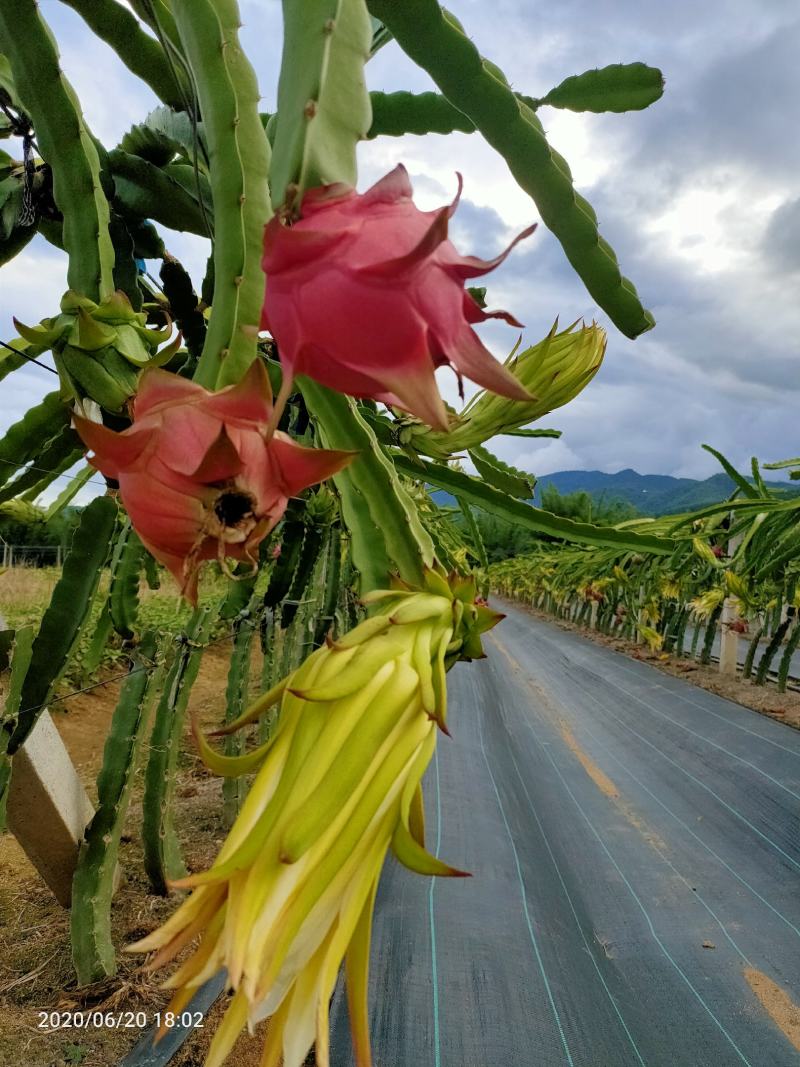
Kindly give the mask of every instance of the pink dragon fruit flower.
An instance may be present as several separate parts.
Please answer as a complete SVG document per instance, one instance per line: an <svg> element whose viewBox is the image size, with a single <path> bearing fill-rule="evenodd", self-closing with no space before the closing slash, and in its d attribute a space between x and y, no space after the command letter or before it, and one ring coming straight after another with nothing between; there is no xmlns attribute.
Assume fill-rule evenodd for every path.
<svg viewBox="0 0 800 1067"><path fill-rule="evenodd" d="M407 170L400 164L363 195L342 182L309 190L303 199L300 219L289 226L276 214L266 226L263 265L268 279L261 326L272 334L279 348L285 379L276 410L290 390L293 376L302 374L338 391L404 408L431 426L448 430L447 412L435 382L434 369L446 364L465 377L491 391L516 400L530 401L530 394L481 342L471 325L492 318L501 318L513 326L521 326L507 311L484 312L464 287L465 280L486 274L500 264L519 240L530 235L536 227L525 229L505 251L490 261L459 254L448 238L448 223L458 204L462 184L452 205L423 213L414 204Z"/></svg>
<svg viewBox="0 0 800 1067"><path fill-rule="evenodd" d="M277 431L267 442L265 433L272 411L272 394L262 361L256 361L240 383L213 393L180 376L157 369L144 371L133 407L134 425L119 433L76 415L74 424L87 447L95 454L88 461L108 478L118 481L120 495L135 530L151 553L171 571L188 600L196 604L199 563L217 558L225 569L226 557L256 563L255 548L283 516L289 497L339 471L352 457L353 453L301 447L285 434Z"/></svg>

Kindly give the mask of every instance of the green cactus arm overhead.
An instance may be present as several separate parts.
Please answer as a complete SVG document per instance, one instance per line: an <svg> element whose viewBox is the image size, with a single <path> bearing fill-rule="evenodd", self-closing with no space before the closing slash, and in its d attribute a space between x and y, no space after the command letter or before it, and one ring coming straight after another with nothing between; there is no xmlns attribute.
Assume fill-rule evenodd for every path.
<svg viewBox="0 0 800 1067"><path fill-rule="evenodd" d="M62 71L54 38L40 14L35 0L5 0L0 6L0 50L8 59L21 101L32 122L41 153L53 170L54 198L64 217L63 244L69 256L68 283L70 288L96 301L113 293L114 250L109 233L109 206L101 184L101 167L98 151L83 118L77 97Z"/></svg>
<svg viewBox="0 0 800 1067"><path fill-rule="evenodd" d="M545 105L562 109L599 113L608 112L621 112L644 109L662 96L664 83L661 71L641 63L613 65L567 78L540 100L517 92L516 98L534 110ZM370 139L381 135L400 136L410 133L422 135L430 133L475 132L477 125L444 96L433 92L414 93L407 91L382 92L371 90L372 123L367 135Z"/></svg>
<svg viewBox="0 0 800 1067"><path fill-rule="evenodd" d="M263 227L271 214L267 182L271 151L258 112L259 92L254 72L239 44L238 29L241 21L236 0L174 0L172 10L183 48L195 80L209 156L211 186L214 205L214 282L213 309L195 379L209 389L238 382L256 356L256 344L265 279L261 267Z"/></svg>
<svg viewBox="0 0 800 1067"><path fill-rule="evenodd" d="M181 53L181 43L171 9L172 5L171 0L128 0L130 8L139 19L153 31L166 47L170 47L177 54Z"/></svg>
<svg viewBox="0 0 800 1067"><path fill-rule="evenodd" d="M275 152L270 180L273 207L297 206L305 189L325 183L340 181L356 185L356 144L367 135L371 111L362 68L369 57L372 35L371 22L363 0L284 0L284 44L278 92L278 106L274 144Z"/></svg>
<svg viewBox="0 0 800 1067"><path fill-rule="evenodd" d="M562 517L508 496L479 479L447 466L420 460L415 462L399 452L392 455L397 472L427 482L454 495L460 499L521 528L562 538L566 541L582 544L617 547L637 551L645 551L659 555L667 555L675 549L675 542L670 538L632 532L626 529L596 526Z"/></svg>
<svg viewBox="0 0 800 1067"><path fill-rule="evenodd" d="M159 99L169 106L179 110L183 108L189 95L189 88L178 67L169 63L161 44L143 31L135 16L125 7L116 0L61 0L80 14L90 29L113 49L128 69L149 86Z"/></svg>
<svg viewBox="0 0 800 1067"><path fill-rule="evenodd" d="M413 93L406 91L387 92L371 91L370 96L372 111L372 122L367 134L369 139L384 135L391 136L402 136L409 133L421 135L432 133L447 134L457 131L465 133L475 133L475 123L455 107L445 96L433 92Z"/></svg>
<svg viewBox="0 0 800 1067"><path fill-rule="evenodd" d="M560 241L569 260L590 293L624 335L634 338L654 326L654 318L642 305L632 283L622 275L614 251L599 234L596 215L587 201L575 190L567 163L548 143L542 126L534 111L519 100L499 70L484 59L454 19L445 12L435 0L369 0L370 11L386 24L406 54L428 73L450 102L473 121L488 143L502 155L519 185L533 198L544 222Z"/></svg>
<svg viewBox="0 0 800 1067"><path fill-rule="evenodd" d="M663 95L664 79L660 70L638 62L627 64L614 64L568 77L539 100L523 97L524 102L533 107L548 106L580 112L622 112L644 109L656 101Z"/></svg>

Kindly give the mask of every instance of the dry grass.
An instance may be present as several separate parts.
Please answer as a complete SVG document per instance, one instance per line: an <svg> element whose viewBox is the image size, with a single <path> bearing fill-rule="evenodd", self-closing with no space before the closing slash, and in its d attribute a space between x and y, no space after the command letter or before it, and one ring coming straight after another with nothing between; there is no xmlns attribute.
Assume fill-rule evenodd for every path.
<svg viewBox="0 0 800 1067"><path fill-rule="evenodd" d="M50 599L51 594L61 572L60 568L52 567L43 568L23 567L13 567L0 573L0 613L13 628L38 622L42 615Z"/></svg>
<svg viewBox="0 0 800 1067"><path fill-rule="evenodd" d="M137 1029L41 1030L39 1012L90 1009L113 1011L146 1011L149 1017L167 1005L168 995L158 988L162 976L144 973L139 957L120 954L118 975L84 989L77 989L70 955L68 914L58 906L11 835L0 835L0 939L4 947L0 959L0 1067L71 1067L114 1067L140 1036ZM213 861L226 832L221 820L221 783L199 763L187 732L176 785L176 826L187 866L192 871L204 869ZM151 932L174 910L176 899L152 896L144 873L140 838L142 771L140 767L119 854L123 877L112 909L112 935L117 949ZM54 712L54 720L92 798L96 797L95 780L118 688L110 685L69 702L69 711ZM202 722L218 724L223 705L229 647L225 645L207 650L190 699ZM199 1067L225 1004L223 999L170 1063L175 1067ZM233 1056L238 1067L257 1067L263 1038L243 1035ZM25 574L19 584L28 591L44 582ZM254 662L254 676L260 665Z"/></svg>

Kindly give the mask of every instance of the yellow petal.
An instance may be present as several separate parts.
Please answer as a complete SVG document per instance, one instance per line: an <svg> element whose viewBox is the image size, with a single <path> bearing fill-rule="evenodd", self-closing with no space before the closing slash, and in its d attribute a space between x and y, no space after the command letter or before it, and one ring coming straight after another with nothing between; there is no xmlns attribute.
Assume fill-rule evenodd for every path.
<svg viewBox="0 0 800 1067"><path fill-rule="evenodd" d="M221 1067L237 1040L247 1020L248 1001L243 992L239 991L233 997L223 1018L216 1031L206 1056L204 1067Z"/></svg>
<svg viewBox="0 0 800 1067"><path fill-rule="evenodd" d="M376 879L363 908L345 958L345 972L348 1007L356 1067L372 1067L369 1026L368 997L368 976L373 912L378 883Z"/></svg>

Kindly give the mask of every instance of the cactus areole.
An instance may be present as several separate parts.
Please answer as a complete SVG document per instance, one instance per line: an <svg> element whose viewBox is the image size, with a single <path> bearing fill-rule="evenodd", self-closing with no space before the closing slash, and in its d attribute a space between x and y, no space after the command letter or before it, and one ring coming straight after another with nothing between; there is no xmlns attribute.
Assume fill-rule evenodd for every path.
<svg viewBox="0 0 800 1067"><path fill-rule="evenodd" d="M304 448L279 431L266 440L266 427L272 411L271 394L264 366L259 360L239 384L214 393L180 377L157 369L144 372L134 406L134 424L119 434L99 424L76 417L76 428L94 455L89 461L106 476L118 481L121 498L143 543L174 575L187 599L196 602L198 568L202 560L217 558L224 566L226 557L256 563L255 548L283 516L289 497L333 474L349 461L351 453Z"/></svg>
<svg viewBox="0 0 800 1067"><path fill-rule="evenodd" d="M436 368L445 365L487 389L517 400L530 401L530 394L487 350L471 326L492 317L520 325L507 311L484 312L464 288L465 281L488 273L503 261L515 243L534 232L530 226L503 253L489 261L459 254L448 238L448 224L457 207L461 189L451 205L427 213L414 206L407 170L400 165L362 195L342 182L313 189L304 196L301 219L290 226L275 215L266 227L263 266L268 280L261 324L276 338L287 380L302 373L322 384L357 397L368 397L407 409L428 424L446 430L449 421L433 375Z"/></svg>

